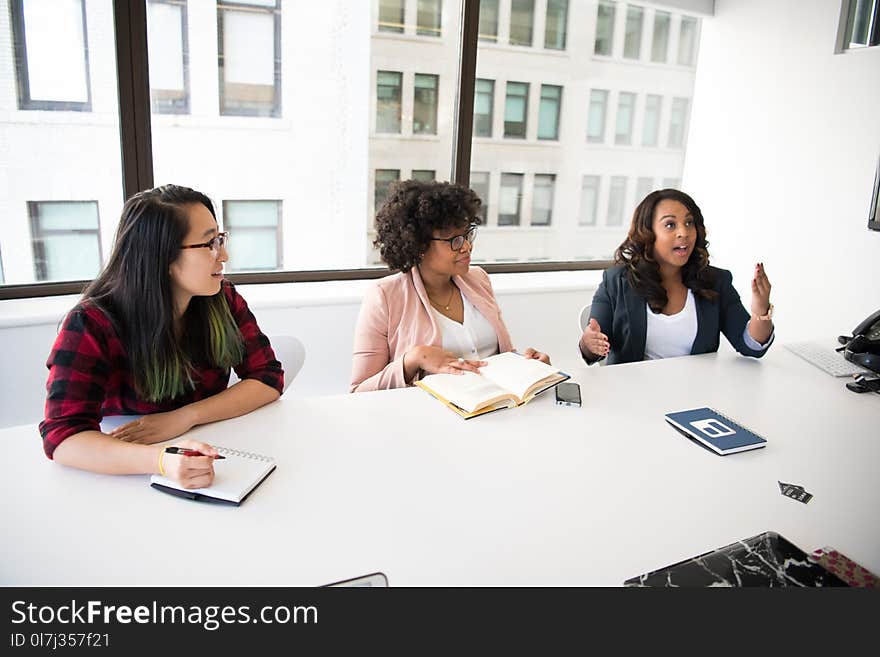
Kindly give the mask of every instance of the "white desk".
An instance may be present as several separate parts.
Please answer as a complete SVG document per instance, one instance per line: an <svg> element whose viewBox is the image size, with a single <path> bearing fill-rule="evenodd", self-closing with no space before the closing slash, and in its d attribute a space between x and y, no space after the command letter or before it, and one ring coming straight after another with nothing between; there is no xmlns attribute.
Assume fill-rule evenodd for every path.
<svg viewBox="0 0 880 657"><path fill-rule="evenodd" d="M387 573L391 585L620 585L624 579L771 529L808 551L828 544L880 574L880 396L845 391L842 380L830 377L777 345L762 361L721 354L571 371L584 396L583 408L556 407L551 392L523 407L464 421L419 389L325 397L284 399L249 416L193 430L193 438L274 455L279 467L240 508L189 502L150 489L147 476L104 476L62 467L45 459L35 427L16 427L0 432L4 456L0 585L317 585L378 570ZM767 448L720 458L685 439L664 422L663 412L710 405L768 437ZM779 494L778 480L802 485L815 496L807 506Z"/></svg>

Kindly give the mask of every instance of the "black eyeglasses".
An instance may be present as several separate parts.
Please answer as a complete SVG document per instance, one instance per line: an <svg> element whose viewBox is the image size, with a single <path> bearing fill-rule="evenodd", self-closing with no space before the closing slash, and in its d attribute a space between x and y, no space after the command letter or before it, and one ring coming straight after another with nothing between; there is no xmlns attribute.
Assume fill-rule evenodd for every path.
<svg viewBox="0 0 880 657"><path fill-rule="evenodd" d="M206 248L210 249L215 258L218 257L220 249L224 247L229 238L229 232L220 232L213 238L207 242L198 244L188 245L182 245L180 249Z"/></svg>
<svg viewBox="0 0 880 657"><path fill-rule="evenodd" d="M453 251L461 251L464 245L465 239L470 245L474 245L477 230L477 226L471 225L466 233L462 235L457 235L450 238L430 238L434 241L444 241L449 243L450 247Z"/></svg>

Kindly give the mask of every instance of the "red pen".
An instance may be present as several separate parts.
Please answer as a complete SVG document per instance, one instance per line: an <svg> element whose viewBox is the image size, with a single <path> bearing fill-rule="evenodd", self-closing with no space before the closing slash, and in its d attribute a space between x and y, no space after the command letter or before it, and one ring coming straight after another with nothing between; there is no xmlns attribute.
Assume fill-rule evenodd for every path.
<svg viewBox="0 0 880 657"><path fill-rule="evenodd" d="M204 454L194 449L183 448L175 446L165 448L165 453L182 455L183 456L208 456ZM225 459L225 456L218 454L214 456L214 460L221 459Z"/></svg>

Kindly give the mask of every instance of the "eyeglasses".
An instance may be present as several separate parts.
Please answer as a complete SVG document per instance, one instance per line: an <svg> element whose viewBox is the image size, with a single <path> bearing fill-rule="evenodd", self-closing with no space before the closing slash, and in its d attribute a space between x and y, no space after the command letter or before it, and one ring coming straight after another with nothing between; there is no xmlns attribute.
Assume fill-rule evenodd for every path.
<svg viewBox="0 0 880 657"><path fill-rule="evenodd" d="M215 258L219 256L220 249L224 247L229 238L229 232L220 232L213 238L207 242L198 244L188 245L182 245L180 249L209 248L211 252Z"/></svg>
<svg viewBox="0 0 880 657"><path fill-rule="evenodd" d="M470 245L474 245L477 230L477 226L472 225L464 235L457 235L450 238L430 238L434 241L443 241L448 242L452 251L461 251L464 245L465 239Z"/></svg>

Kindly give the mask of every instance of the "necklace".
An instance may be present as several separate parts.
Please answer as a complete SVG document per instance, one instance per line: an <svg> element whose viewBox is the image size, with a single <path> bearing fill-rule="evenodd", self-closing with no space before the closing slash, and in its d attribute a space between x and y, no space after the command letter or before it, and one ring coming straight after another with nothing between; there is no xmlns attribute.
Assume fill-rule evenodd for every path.
<svg viewBox="0 0 880 657"><path fill-rule="evenodd" d="M450 306L456 287L454 284L451 284L451 289L449 297L445 305L441 304L436 301L429 295L429 299L433 303L438 306L442 306L444 310L448 312L450 310Z"/></svg>

